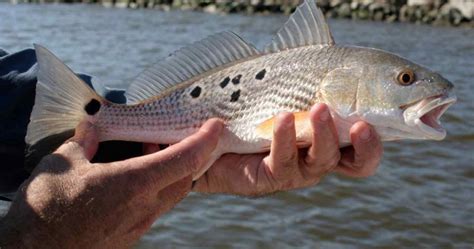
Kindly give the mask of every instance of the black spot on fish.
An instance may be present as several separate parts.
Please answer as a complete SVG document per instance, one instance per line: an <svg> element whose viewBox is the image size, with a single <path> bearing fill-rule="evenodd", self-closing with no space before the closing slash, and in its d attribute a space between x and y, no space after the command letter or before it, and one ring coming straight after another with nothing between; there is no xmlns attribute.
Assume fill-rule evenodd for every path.
<svg viewBox="0 0 474 249"><path fill-rule="evenodd" d="M230 81L230 77L226 77L220 84L221 89L222 88L225 88L228 84Z"/></svg>
<svg viewBox="0 0 474 249"><path fill-rule="evenodd" d="M234 102L238 101L238 98L239 100L241 90L240 89L236 91L231 94L231 100L229 101Z"/></svg>
<svg viewBox="0 0 474 249"><path fill-rule="evenodd" d="M97 100L96 99L92 99L84 108L88 115L94 115L99 111L101 107L101 103Z"/></svg>
<svg viewBox="0 0 474 249"><path fill-rule="evenodd" d="M240 80L242 76L241 74L240 74L236 76L232 79L232 83L235 85L236 85L240 83Z"/></svg>
<svg viewBox="0 0 474 249"><path fill-rule="evenodd" d="M201 87L197 86L191 91L190 95L194 98L196 98L200 96L201 92Z"/></svg>
<svg viewBox="0 0 474 249"><path fill-rule="evenodd" d="M265 77L266 71L266 69L263 69L263 70L256 74L255 79L260 80L261 80Z"/></svg>

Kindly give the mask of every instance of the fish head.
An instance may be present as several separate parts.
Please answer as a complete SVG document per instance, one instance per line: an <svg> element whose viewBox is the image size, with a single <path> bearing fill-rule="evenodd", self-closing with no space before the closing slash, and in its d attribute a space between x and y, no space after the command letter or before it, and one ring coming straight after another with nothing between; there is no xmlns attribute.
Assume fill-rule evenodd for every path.
<svg viewBox="0 0 474 249"><path fill-rule="evenodd" d="M380 50L368 49L364 56L359 57L364 64L357 91L357 112L367 121L375 126L384 140L411 139L423 139L442 140L446 135L446 130L442 127L439 119L450 106L457 100L453 92L454 85L438 73L394 54Z"/></svg>
<svg viewBox="0 0 474 249"><path fill-rule="evenodd" d="M446 135L446 131L441 125L439 120L442 115L456 100L453 90L453 84L438 73L399 56L382 50L363 48L352 48L351 56L345 56L343 64L328 73L321 86L323 98L336 112L338 116L349 124L362 120L367 122L374 126L382 140L417 139L423 139L442 140Z"/></svg>

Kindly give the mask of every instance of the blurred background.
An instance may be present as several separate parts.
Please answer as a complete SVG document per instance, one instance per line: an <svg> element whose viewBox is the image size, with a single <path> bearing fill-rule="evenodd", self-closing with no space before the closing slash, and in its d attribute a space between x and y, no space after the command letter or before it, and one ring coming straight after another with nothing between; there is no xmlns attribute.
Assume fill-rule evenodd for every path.
<svg viewBox="0 0 474 249"><path fill-rule="evenodd" d="M407 141L386 143L384 159L377 174L371 178L356 180L330 175L318 185L307 189L278 194L256 199L219 195L191 194L171 212L155 222L151 231L140 240L136 248L339 248L474 248L474 238L474 30L471 22L473 1L469 0L436 1L332 1L320 1L326 13L336 42L340 44L374 47L394 52L440 72L455 84L458 101L444 116L442 120L450 135L443 141ZM291 12L298 1L150 1L104 1L99 4L13 4L0 1L0 47L10 52L32 47L33 42L46 46L75 71L89 74L109 86L126 88L133 78L145 68L179 48L219 31L232 30L260 48L270 41L272 36L289 17L282 14ZM0 202L0 214L8 208L8 202ZM102 5L122 7L130 8L107 8Z"/></svg>
<svg viewBox="0 0 474 249"><path fill-rule="evenodd" d="M318 0L318 5L328 17L333 17L349 19L371 20L393 22L397 21L423 23L428 23L438 25L451 25L456 26L463 25L474 26L472 21L474 14L474 4L473 0ZM99 4L107 7L130 8L154 8L164 10L176 9L187 10L198 10L210 13L245 13L249 14L258 13L279 13L290 14L299 4L302 0L239 0L235 1L227 0L10 0L12 4L21 3L86 3Z"/></svg>

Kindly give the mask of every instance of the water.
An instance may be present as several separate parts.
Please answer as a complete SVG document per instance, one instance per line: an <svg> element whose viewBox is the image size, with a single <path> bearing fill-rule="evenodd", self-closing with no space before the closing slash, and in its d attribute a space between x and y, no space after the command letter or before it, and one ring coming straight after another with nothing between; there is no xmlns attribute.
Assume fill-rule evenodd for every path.
<svg viewBox="0 0 474 249"><path fill-rule="evenodd" d="M265 198L251 199L230 196L192 194L171 212L157 221L150 232L139 241L135 248L165 248L188 247L223 248L286 248L290 247L327 248L472 248L474 244L474 127L474 92L473 88L474 70L474 30L398 24L330 20L336 42L385 49L402 55L436 70L455 83L459 102L448 111L443 120L449 132L447 139L441 142L427 141L405 141L386 144L384 160L377 174L369 179L358 180L335 176L326 177L318 186L303 190L276 194ZM124 86L145 67L182 46L219 31L232 29L260 47L270 40L271 36L288 17L278 15L262 16L218 15L190 12L162 12L151 10L108 9L96 6L36 5L14 5L0 4L0 46L12 52L39 43L49 48L75 70L98 76L101 81L114 86Z"/></svg>

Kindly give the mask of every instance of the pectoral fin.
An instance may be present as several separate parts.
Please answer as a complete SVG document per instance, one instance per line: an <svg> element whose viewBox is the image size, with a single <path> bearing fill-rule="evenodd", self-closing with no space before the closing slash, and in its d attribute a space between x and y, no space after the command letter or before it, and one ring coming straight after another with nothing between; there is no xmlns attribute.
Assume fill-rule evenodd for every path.
<svg viewBox="0 0 474 249"><path fill-rule="evenodd" d="M305 111L306 112L297 112L293 113L295 118L295 125L297 141L297 146L302 147L310 144L311 133L312 129L311 128L311 124L309 118L309 112ZM263 138L271 140L273 136L273 128L276 121L276 116L273 117L263 122L256 128L257 134Z"/></svg>

